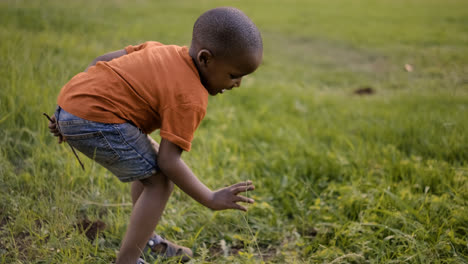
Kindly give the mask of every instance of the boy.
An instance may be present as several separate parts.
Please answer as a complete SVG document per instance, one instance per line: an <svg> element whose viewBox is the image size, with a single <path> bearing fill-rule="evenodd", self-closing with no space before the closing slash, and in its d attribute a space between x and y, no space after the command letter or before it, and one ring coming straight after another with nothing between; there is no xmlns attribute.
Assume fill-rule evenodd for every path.
<svg viewBox="0 0 468 264"><path fill-rule="evenodd" d="M59 137L59 142L66 141L73 147L107 168L123 182L132 182L131 189L133 207L129 224L116 263L141 263L139 257L145 245L165 256L177 256L187 261L192 255L190 249L176 245L159 237L153 233L173 188L173 183L201 204L213 210L235 209L246 211L238 202L253 203L251 199L238 194L255 188L251 181L242 182L213 192L201 182L181 159L182 150L189 151L194 132L205 115L209 95L215 95L240 86L242 77L255 71L262 61L263 46L259 30L245 14L234 8L216 8L203 13L194 24L192 40L190 48L151 42L135 46L129 46L122 50L106 54L95 59L85 71L72 78L62 89L58 97L58 107L49 125L51 132ZM161 141L159 145L147 135L156 129L160 129Z"/></svg>

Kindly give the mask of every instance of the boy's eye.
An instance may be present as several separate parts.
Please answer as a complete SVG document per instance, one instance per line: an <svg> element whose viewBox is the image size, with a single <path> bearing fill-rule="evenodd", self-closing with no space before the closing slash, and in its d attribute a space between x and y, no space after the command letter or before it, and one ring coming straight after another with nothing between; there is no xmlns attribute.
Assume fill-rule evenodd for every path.
<svg viewBox="0 0 468 264"><path fill-rule="evenodd" d="M237 79L241 77L237 76L230 74L230 78L233 79Z"/></svg>

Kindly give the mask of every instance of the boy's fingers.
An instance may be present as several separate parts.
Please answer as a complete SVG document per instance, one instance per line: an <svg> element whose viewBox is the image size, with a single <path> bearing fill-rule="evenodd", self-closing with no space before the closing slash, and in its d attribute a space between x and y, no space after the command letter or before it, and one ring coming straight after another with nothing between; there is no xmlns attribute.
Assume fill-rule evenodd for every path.
<svg viewBox="0 0 468 264"><path fill-rule="evenodd" d="M237 209L246 212L244 211L248 211L247 210L245 207L238 204L234 204L235 206L234 205L233 209Z"/></svg>
<svg viewBox="0 0 468 264"><path fill-rule="evenodd" d="M233 193L237 195L238 193L247 191L252 190L256 189L255 188L253 185L249 185L245 186L245 185L243 186L239 186L232 189Z"/></svg>
<svg viewBox="0 0 468 264"><path fill-rule="evenodd" d="M236 202L254 203L254 200L250 198L245 197L240 195L235 196L237 197L235 201Z"/></svg>
<svg viewBox="0 0 468 264"><path fill-rule="evenodd" d="M252 185L252 181L249 180L245 182L241 182L233 185L231 187L247 186Z"/></svg>

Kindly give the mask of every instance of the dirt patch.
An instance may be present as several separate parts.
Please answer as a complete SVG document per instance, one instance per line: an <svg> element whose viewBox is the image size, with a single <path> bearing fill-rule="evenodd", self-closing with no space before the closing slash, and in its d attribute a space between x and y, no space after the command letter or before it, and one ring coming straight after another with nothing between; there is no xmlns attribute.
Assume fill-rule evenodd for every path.
<svg viewBox="0 0 468 264"><path fill-rule="evenodd" d="M375 94L375 89L371 88L373 87L367 86L363 86L365 87L361 87L355 90L354 91L353 93L357 95L363 96L364 95L370 95Z"/></svg>
<svg viewBox="0 0 468 264"><path fill-rule="evenodd" d="M92 221L86 218L81 220L76 224L74 226L78 231L85 234L87 238L91 241L95 240L99 233L100 233L105 230L106 226L104 222L100 220Z"/></svg>
<svg viewBox="0 0 468 264"><path fill-rule="evenodd" d="M309 238L313 238L317 236L318 232L318 230L317 229L312 227L311 229L310 227L310 229L306 231L305 237Z"/></svg>
<svg viewBox="0 0 468 264"><path fill-rule="evenodd" d="M32 241L31 235L29 232L25 231L23 231L16 235L15 238L16 247L17 247L19 252L22 253L26 252L28 248L29 248Z"/></svg>

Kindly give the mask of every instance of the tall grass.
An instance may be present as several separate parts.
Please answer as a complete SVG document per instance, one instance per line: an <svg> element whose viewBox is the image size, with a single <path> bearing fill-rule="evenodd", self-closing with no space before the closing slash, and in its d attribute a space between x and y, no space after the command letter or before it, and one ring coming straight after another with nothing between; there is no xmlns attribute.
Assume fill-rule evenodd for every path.
<svg viewBox="0 0 468 264"><path fill-rule="evenodd" d="M242 180L253 179L257 189L247 194L256 200L247 214L232 211L212 212L193 201L179 189L174 192L157 231L171 240L195 249L197 263L465 263L468 257L468 180L468 129L467 4L462 0L438 1L384 1L357 0L353 1L237 1L229 4L243 9L262 30L265 47L264 62L258 71L244 80L241 88L211 99L207 115L196 133L192 151L182 155L200 179L213 189ZM147 40L183 45L189 44L192 25L199 14L210 8L227 4L214 1L83 1L0 2L0 194L0 263L108 263L114 260L131 211L129 188L99 166L85 159L86 172L82 171L67 147L58 145L48 133L42 111L53 113L57 93L66 82L99 55ZM90 241L75 225L84 218L104 221L107 227L96 240ZM353 90L370 86L376 93L358 97ZM413 72L405 71L405 63L413 66Z"/></svg>

